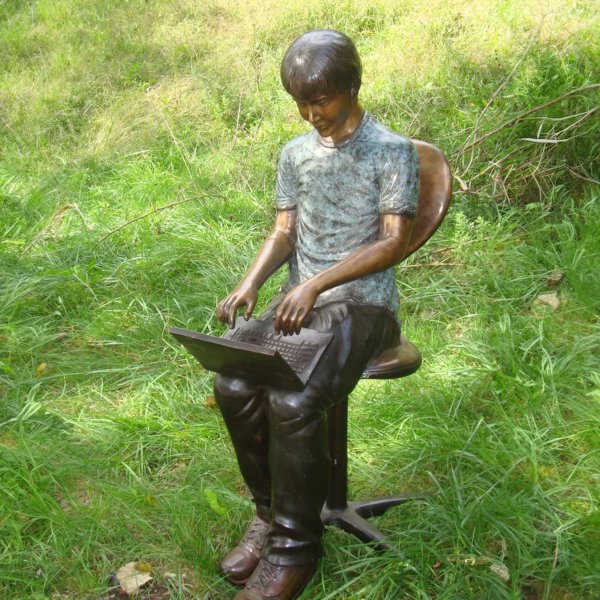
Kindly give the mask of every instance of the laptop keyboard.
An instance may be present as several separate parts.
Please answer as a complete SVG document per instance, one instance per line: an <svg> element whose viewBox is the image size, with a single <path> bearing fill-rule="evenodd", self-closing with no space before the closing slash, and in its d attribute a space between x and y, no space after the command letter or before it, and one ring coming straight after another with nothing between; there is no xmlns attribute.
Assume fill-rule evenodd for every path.
<svg viewBox="0 0 600 600"><path fill-rule="evenodd" d="M230 339L253 344L269 348L277 351L296 373L301 373L318 351L320 347L320 344L304 341L298 341L293 338L287 338L280 334L262 332L250 329L238 328L231 335Z"/></svg>

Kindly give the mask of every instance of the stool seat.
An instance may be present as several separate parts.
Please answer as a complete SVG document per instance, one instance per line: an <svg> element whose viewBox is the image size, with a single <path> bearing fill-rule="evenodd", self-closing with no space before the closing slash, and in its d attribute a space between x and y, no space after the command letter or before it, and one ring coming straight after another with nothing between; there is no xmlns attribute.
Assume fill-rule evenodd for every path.
<svg viewBox="0 0 600 600"><path fill-rule="evenodd" d="M363 379L390 379L403 377L411 374L418 370L421 365L422 361L421 355L418 349L405 337L401 335L399 344L386 350L369 362L362 376Z"/></svg>

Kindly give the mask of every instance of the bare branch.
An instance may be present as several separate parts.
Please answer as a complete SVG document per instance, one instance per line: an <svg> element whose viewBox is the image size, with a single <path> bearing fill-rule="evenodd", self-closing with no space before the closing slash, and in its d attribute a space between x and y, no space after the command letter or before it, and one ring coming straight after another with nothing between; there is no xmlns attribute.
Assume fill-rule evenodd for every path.
<svg viewBox="0 0 600 600"><path fill-rule="evenodd" d="M600 181L584 176L572 169L568 166L566 166L566 169L575 177L588 182L600 185Z"/></svg>
<svg viewBox="0 0 600 600"><path fill-rule="evenodd" d="M526 117L576 94L600 88L600 83L595 83L572 90L560 96L535 107L524 112L491 131L480 137L466 146L455 154L456 158L472 148L480 144L485 140L503 130L504 129L511 127L518 123Z"/></svg>
<svg viewBox="0 0 600 600"><path fill-rule="evenodd" d="M124 223L118 227L110 231L99 240L96 244L96 246L124 228L133 223L143 219L151 215L176 206L195 200L200 199L201 196L194 196L173 202L169 204L155 208ZM227 200L225 196L213 193L209 196L216 198Z"/></svg>
<svg viewBox="0 0 600 600"><path fill-rule="evenodd" d="M416 264L406 265L402 265L401 268L404 269L410 269L430 267L465 267L464 263L439 262L431 262L429 263Z"/></svg>

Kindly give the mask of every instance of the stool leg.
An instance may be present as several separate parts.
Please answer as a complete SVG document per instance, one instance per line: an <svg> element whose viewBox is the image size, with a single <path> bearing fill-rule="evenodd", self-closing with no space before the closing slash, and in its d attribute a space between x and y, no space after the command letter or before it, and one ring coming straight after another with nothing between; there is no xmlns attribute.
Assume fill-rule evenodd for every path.
<svg viewBox="0 0 600 600"><path fill-rule="evenodd" d="M362 501L353 502L349 503L353 510L362 517L366 518L380 516L384 514L388 509L404 503L411 500L421 500L426 499L426 496L409 494L411 495L399 496L392 496L380 497Z"/></svg>
<svg viewBox="0 0 600 600"><path fill-rule="evenodd" d="M330 488L326 503L326 507L330 510L341 510L347 508L347 434L348 412L348 396L343 401L335 405L329 409L328 417L329 439L330 458L331 462Z"/></svg>
<svg viewBox="0 0 600 600"><path fill-rule="evenodd" d="M321 514L322 521L326 525L336 526L353 535L365 543L374 543L375 548L380 551L391 551L397 554L401 555L398 549L387 541L386 537L365 518L383 515L388 509L414 499L423 499L423 496L416 495L380 497L368 500L348 503L347 498L347 443L348 397L330 409L328 414L329 442L331 465L330 490Z"/></svg>

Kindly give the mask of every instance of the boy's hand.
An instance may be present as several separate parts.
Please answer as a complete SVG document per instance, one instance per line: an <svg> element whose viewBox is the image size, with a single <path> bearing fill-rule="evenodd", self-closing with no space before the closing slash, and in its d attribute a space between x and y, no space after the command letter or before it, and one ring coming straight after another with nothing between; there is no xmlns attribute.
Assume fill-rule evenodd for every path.
<svg viewBox="0 0 600 600"><path fill-rule="evenodd" d="M238 309L243 306L247 306L243 315L246 320L249 319L255 307L258 296L258 291L256 287L242 282L225 298L217 305L217 317L223 323L227 323L230 328L234 328Z"/></svg>
<svg viewBox="0 0 600 600"><path fill-rule="evenodd" d="M299 333L304 320L314 305L318 296L318 293L314 285L309 280L299 285L289 292L278 308L275 318L275 329L277 333L281 332L285 335Z"/></svg>

